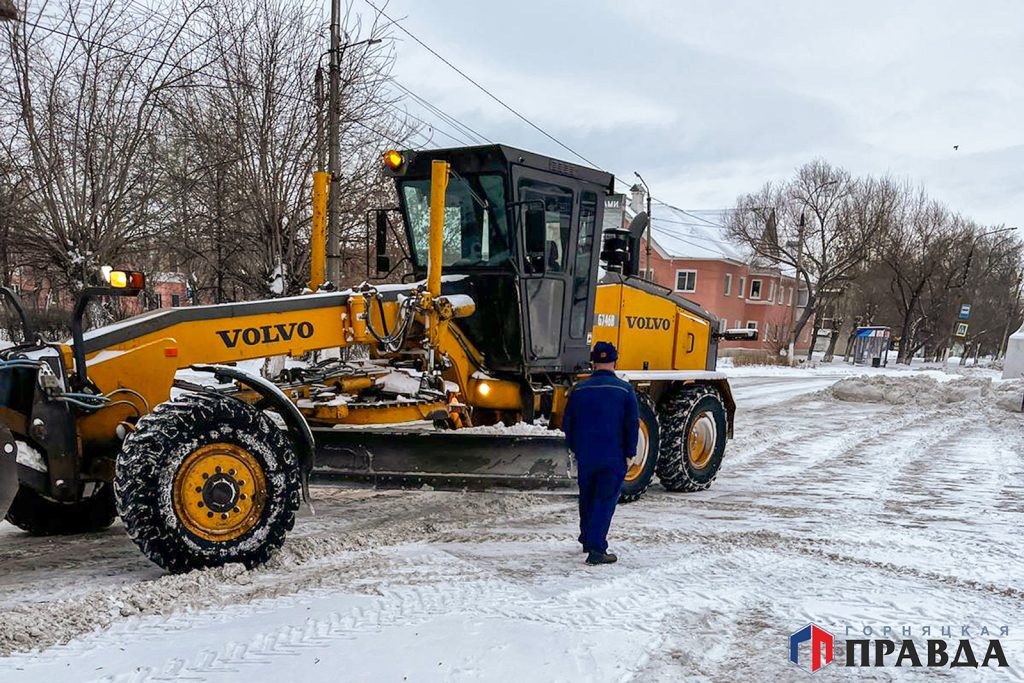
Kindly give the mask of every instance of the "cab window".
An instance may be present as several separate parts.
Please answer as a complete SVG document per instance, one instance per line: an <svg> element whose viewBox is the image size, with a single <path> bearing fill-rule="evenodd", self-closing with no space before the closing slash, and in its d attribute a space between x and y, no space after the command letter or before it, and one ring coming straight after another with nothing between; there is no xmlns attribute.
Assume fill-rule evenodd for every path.
<svg viewBox="0 0 1024 683"><path fill-rule="evenodd" d="M570 320L570 336L578 339L584 337L590 290L590 278L597 208L597 195L592 192L583 192L581 196L580 211L580 224L576 248L572 294L572 302Z"/></svg>
<svg viewBox="0 0 1024 683"><path fill-rule="evenodd" d="M519 181L519 197L521 206L530 209L543 207L544 217L544 230L542 235L527 235L525 241L524 268L527 273L563 273L567 271L568 263L568 253L572 223L573 193L570 189L530 178L524 178Z"/></svg>
<svg viewBox="0 0 1024 683"><path fill-rule="evenodd" d="M506 216L506 205L503 176L498 174L481 174L450 178L445 197L445 221L443 235L443 266L448 267L473 266L494 266L508 263L511 259ZM417 266L426 267L429 254L429 223L430 179L402 180L401 186L414 261Z"/></svg>

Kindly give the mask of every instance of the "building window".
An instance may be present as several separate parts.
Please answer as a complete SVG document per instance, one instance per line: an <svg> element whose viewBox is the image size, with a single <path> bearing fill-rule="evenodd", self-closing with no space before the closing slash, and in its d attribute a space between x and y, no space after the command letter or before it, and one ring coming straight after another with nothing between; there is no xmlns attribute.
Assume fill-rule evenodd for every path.
<svg viewBox="0 0 1024 683"><path fill-rule="evenodd" d="M732 274L728 272L725 276L724 295L728 297L731 293L732 279Z"/></svg>
<svg viewBox="0 0 1024 683"><path fill-rule="evenodd" d="M797 303L798 307L806 307L808 300L808 291L804 288L798 289L797 299Z"/></svg>
<svg viewBox="0 0 1024 683"><path fill-rule="evenodd" d="M744 295L746 283L746 277L741 277L739 283L738 294L738 298L743 299Z"/></svg>
<svg viewBox="0 0 1024 683"><path fill-rule="evenodd" d="M696 278L697 272L694 270L678 270L676 273L676 291L692 293L696 291Z"/></svg>
<svg viewBox="0 0 1024 683"><path fill-rule="evenodd" d="M750 293L749 298L755 300L761 299L762 280L758 279L752 279L751 282Z"/></svg>
<svg viewBox="0 0 1024 683"><path fill-rule="evenodd" d="M742 327L740 319L735 321L734 329L739 329Z"/></svg>
<svg viewBox="0 0 1024 683"><path fill-rule="evenodd" d="M793 287L789 287L788 298L788 305L792 306L793 302Z"/></svg>
<svg viewBox="0 0 1024 683"><path fill-rule="evenodd" d="M780 305L785 303L785 295L786 287L780 283L778 290L778 297L777 301Z"/></svg>
<svg viewBox="0 0 1024 683"><path fill-rule="evenodd" d="M773 280L770 283L770 288L769 292L768 301L770 302L774 301L775 297L776 288L776 284Z"/></svg>
<svg viewBox="0 0 1024 683"><path fill-rule="evenodd" d="M756 321L748 321L746 325L747 329L758 329L758 325Z"/></svg>
<svg viewBox="0 0 1024 683"><path fill-rule="evenodd" d="M180 295L176 294L172 294L171 297L171 305L172 307L176 307L180 306Z"/></svg>
<svg viewBox="0 0 1024 683"><path fill-rule="evenodd" d="M162 308L163 306L163 298L161 294L157 293L156 295L155 293L155 302L156 308Z"/></svg>

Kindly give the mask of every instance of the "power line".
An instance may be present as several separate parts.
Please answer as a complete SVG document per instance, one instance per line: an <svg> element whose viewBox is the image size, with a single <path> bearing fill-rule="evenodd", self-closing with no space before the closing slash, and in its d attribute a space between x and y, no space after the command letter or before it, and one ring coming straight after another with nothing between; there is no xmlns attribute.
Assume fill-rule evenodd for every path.
<svg viewBox="0 0 1024 683"><path fill-rule="evenodd" d="M156 63L166 67L171 71L183 71L188 75L197 75L224 82L220 86L207 83L203 84L194 84L188 87L224 88L228 86L234 86L249 89L257 87L253 84L235 80L217 74L213 74L197 69L190 70L182 65L169 62L165 60L87 38L64 31L59 28L33 22L24 18L19 20L25 24L52 34L59 35L120 54ZM352 123L378 135L398 147L402 147L404 143L390 135L356 119L348 119L345 123ZM297 102L312 106L316 103L311 98L305 97L268 88L263 88L268 93ZM413 118L427 125L426 122L413 116ZM394 105L384 102L388 106L397 109Z"/></svg>
<svg viewBox="0 0 1024 683"><path fill-rule="evenodd" d="M429 110L439 115L444 120L452 125L458 130L469 136L472 140L481 142L492 143L492 141L484 135L480 133L440 107L435 105L410 89L395 79L391 80L396 86L419 102Z"/></svg>
<svg viewBox="0 0 1024 683"><path fill-rule="evenodd" d="M531 127L564 149L595 168L601 169L601 166L590 160L561 141L534 123L524 115L483 86L435 50L426 44L415 35L388 15L379 7L369 0L364 0L364 2L393 24L404 33L493 100Z"/></svg>

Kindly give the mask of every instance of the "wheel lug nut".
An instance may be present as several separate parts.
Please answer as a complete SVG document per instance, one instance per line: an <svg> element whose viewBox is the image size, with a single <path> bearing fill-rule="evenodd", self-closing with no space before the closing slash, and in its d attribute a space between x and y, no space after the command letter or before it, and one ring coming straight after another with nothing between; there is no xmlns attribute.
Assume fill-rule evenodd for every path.
<svg viewBox="0 0 1024 683"><path fill-rule="evenodd" d="M195 486L195 492L197 493L201 493L202 491L202 487L197 486L196 488Z"/></svg>
<svg viewBox="0 0 1024 683"><path fill-rule="evenodd" d="M202 477L204 480L209 478L210 475L208 473L204 473L203 472Z"/></svg>
<svg viewBox="0 0 1024 683"><path fill-rule="evenodd" d="M226 519L228 518L228 514L226 513L222 513L221 516L222 519Z"/></svg>
<svg viewBox="0 0 1024 683"><path fill-rule="evenodd" d="M197 506L201 508L204 507L204 503L203 501L199 501L197 504Z"/></svg>
<svg viewBox="0 0 1024 683"><path fill-rule="evenodd" d="M215 469L216 473L218 473L218 475L222 471L220 466L217 466Z"/></svg>
<svg viewBox="0 0 1024 683"><path fill-rule="evenodd" d="M236 470L233 468L229 470L229 475L233 476L236 474Z"/></svg>
<svg viewBox="0 0 1024 683"><path fill-rule="evenodd" d="M239 480L238 483L239 486L243 486L245 485L245 481L243 480Z"/></svg>
<svg viewBox="0 0 1024 683"><path fill-rule="evenodd" d="M235 513L239 513L240 512L240 508L236 506L236 507L233 508L233 512Z"/></svg>
<svg viewBox="0 0 1024 683"><path fill-rule="evenodd" d="M214 514L212 511L207 513L209 518L211 518L215 515Z"/></svg>
<svg viewBox="0 0 1024 683"><path fill-rule="evenodd" d="M242 500L246 500L247 498L246 493L245 495L244 493L240 495L240 499Z"/></svg>

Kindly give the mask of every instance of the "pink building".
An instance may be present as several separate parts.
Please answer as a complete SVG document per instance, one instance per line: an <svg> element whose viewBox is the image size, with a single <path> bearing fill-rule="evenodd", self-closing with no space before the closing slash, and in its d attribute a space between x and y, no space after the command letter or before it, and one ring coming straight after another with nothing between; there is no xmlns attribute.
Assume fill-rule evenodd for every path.
<svg viewBox="0 0 1024 683"><path fill-rule="evenodd" d="M757 328L760 339L756 342L722 342L721 350L743 348L777 351L787 347L794 313L798 319L806 302L806 289L798 289L792 272L756 258L744 247L728 239L721 214L713 217L692 213L655 201L652 208L650 265L646 260L646 242L641 245L641 266L652 280L695 302L726 321L729 328ZM802 331L796 352L806 352L813 331L809 320ZM627 212L627 220L637 207L646 208L635 191L632 206Z"/></svg>

